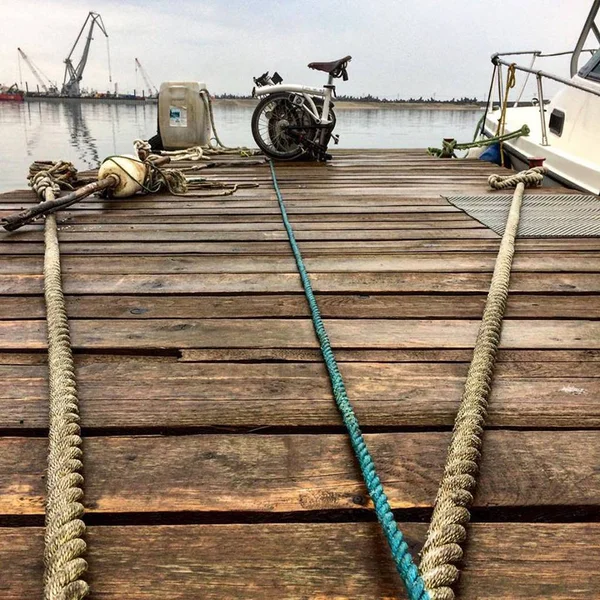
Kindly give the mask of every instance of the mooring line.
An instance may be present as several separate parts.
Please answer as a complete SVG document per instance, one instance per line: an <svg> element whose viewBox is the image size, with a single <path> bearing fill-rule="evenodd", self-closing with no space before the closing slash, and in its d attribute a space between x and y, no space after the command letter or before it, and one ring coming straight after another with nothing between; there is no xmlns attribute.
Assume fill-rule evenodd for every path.
<svg viewBox="0 0 600 600"><path fill-rule="evenodd" d="M66 307L62 286L59 244L55 214L49 214L45 221L44 285L48 338L49 396L49 440L46 485L47 495L45 507L44 590L44 600L80 600L88 594L89 588L83 577L87 569L87 563L83 556L86 552L85 525L82 519L84 508L82 502L83 494L82 455L77 391ZM61 185L70 187L69 182L76 172L70 163L59 161L40 170L33 164L30 173L30 185L42 200L53 201Z"/></svg>
<svg viewBox="0 0 600 600"><path fill-rule="evenodd" d="M511 271L525 185L537 185L543 180L543 167L506 176L490 175L487 184L496 189L503 189L511 185L516 187L498 254L461 401L455 422L444 471L439 487L427 536L421 555L420 571L432 600L452 600L456 597L451 586L457 581L460 572L456 564L463 559L463 548L467 535L466 527L470 519L469 509L472 504L477 481L488 402L491 391L496 357L500 342L503 321L508 296Z"/></svg>
<svg viewBox="0 0 600 600"><path fill-rule="evenodd" d="M45 234L44 285L47 315L48 337L49 396L49 447L48 452L45 546L44 600L79 600L85 597L90 589L82 577L87 569L87 563L83 556L87 550L84 536L86 527L82 519L84 508L82 502L83 494L82 455L77 392L68 323L62 286L56 216L52 214L46 217Z"/></svg>
<svg viewBox="0 0 600 600"><path fill-rule="evenodd" d="M278 183L273 162L269 161L272 179L282 218L296 262L310 310L313 324L330 379L335 400L350 437L351 443L356 456L369 494L374 504L377 517L381 525L389 546L397 570L400 575L408 593L410 600L430 600L423 581L393 514L371 456L366 444L357 418L349 398L329 340L303 259L290 223Z"/></svg>

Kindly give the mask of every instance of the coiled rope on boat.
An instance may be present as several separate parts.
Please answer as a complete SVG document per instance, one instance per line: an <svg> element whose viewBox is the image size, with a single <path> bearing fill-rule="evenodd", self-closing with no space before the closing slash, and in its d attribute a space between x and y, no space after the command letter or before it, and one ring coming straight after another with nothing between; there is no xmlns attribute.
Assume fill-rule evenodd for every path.
<svg viewBox="0 0 600 600"><path fill-rule="evenodd" d="M523 136L528 136L531 130L527 125L523 125L519 130L506 134L494 136L466 143L459 143L453 139L444 139L442 142L442 148L429 147L427 150L428 155L440 158L456 158L455 150L467 150L473 148L488 146L498 143L502 144L503 142Z"/></svg>
<svg viewBox="0 0 600 600"><path fill-rule="evenodd" d="M504 137L506 125L506 116L508 105L508 98L510 90L516 85L516 63L512 63L507 70L507 78L505 88L505 93L497 128L496 135L502 138ZM500 149L500 165L505 167L505 161L503 140L499 143Z"/></svg>
<svg viewBox="0 0 600 600"><path fill-rule="evenodd" d="M62 285L56 218L54 214L46 216L45 229L44 282L48 337L49 401L49 440L46 485L47 495L45 510L44 600L79 600L85 597L90 589L82 577L87 569L87 563L83 556L86 550L85 525L82 519L84 508L81 502L83 495L82 456L78 401L68 322ZM60 161L45 169L39 168L40 163L34 163L30 171L30 184L38 196L45 200L53 200L62 185L69 187L76 171L69 162Z"/></svg>
<svg viewBox="0 0 600 600"><path fill-rule="evenodd" d="M269 161L272 179L283 221L296 262L310 310L313 323L330 379L335 400L349 434L351 443L360 466L367 489L374 504L376 513L391 550L393 559L411 600L453 600L455 596L452 587L460 575L456 563L463 558L462 545L467 539L466 526L470 519L469 511L477 481L483 433L496 356L500 341L502 325L507 300L512 263L525 185L540 183L543 178L543 167L505 177L489 176L490 186L516 186L505 231L501 242L483 315L448 451L444 472L435 502L431 522L423 549L419 569L415 564L396 522L350 401L316 302L308 274L291 226L277 180L273 162Z"/></svg>

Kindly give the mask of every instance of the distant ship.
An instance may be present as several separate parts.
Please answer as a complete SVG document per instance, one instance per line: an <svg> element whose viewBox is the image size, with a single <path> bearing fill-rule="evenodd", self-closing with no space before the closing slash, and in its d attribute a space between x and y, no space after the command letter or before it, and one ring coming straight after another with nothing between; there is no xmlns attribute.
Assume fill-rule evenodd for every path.
<svg viewBox="0 0 600 600"><path fill-rule="evenodd" d="M22 91L18 89L17 85L13 84L11 87L7 88L0 86L0 101L20 102L24 102L24 95Z"/></svg>

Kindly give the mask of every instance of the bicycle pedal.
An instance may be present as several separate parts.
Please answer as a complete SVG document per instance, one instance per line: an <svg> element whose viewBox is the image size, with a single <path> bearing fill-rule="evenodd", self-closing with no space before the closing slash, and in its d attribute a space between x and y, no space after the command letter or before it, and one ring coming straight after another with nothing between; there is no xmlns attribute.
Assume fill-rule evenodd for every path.
<svg viewBox="0 0 600 600"><path fill-rule="evenodd" d="M340 136L339 135L335 135L331 134L333 135L331 136L333 140L335 145L338 145L339 143Z"/></svg>

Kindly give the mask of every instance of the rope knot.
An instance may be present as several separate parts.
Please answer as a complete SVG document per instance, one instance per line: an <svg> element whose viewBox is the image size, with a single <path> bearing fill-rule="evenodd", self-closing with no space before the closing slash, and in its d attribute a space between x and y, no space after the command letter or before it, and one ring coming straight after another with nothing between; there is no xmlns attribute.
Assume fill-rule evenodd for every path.
<svg viewBox="0 0 600 600"><path fill-rule="evenodd" d="M40 198L44 199L46 190L51 189L55 195L59 194L61 189L74 189L74 184L77 178L77 170L71 162L59 160L60 161L36 161L30 165L28 178L29 185Z"/></svg>
<svg viewBox="0 0 600 600"><path fill-rule="evenodd" d="M140 139L136 139L133 143L135 149L138 154L140 150L147 152L148 154L151 153L152 149L150 143L146 141Z"/></svg>
<svg viewBox="0 0 600 600"><path fill-rule="evenodd" d="M61 188L57 181L54 180L51 174L47 169L39 171L30 179L29 184L38 197L45 198L46 189L51 189L55 195L59 195Z"/></svg>
<svg viewBox="0 0 600 600"><path fill-rule="evenodd" d="M490 175L488 179L488 185L493 189L505 189L515 187L519 183L524 183L525 186L531 186L540 185L543 180L544 175L547 170L543 167L533 167L533 168L509 175L505 176L494 174Z"/></svg>

